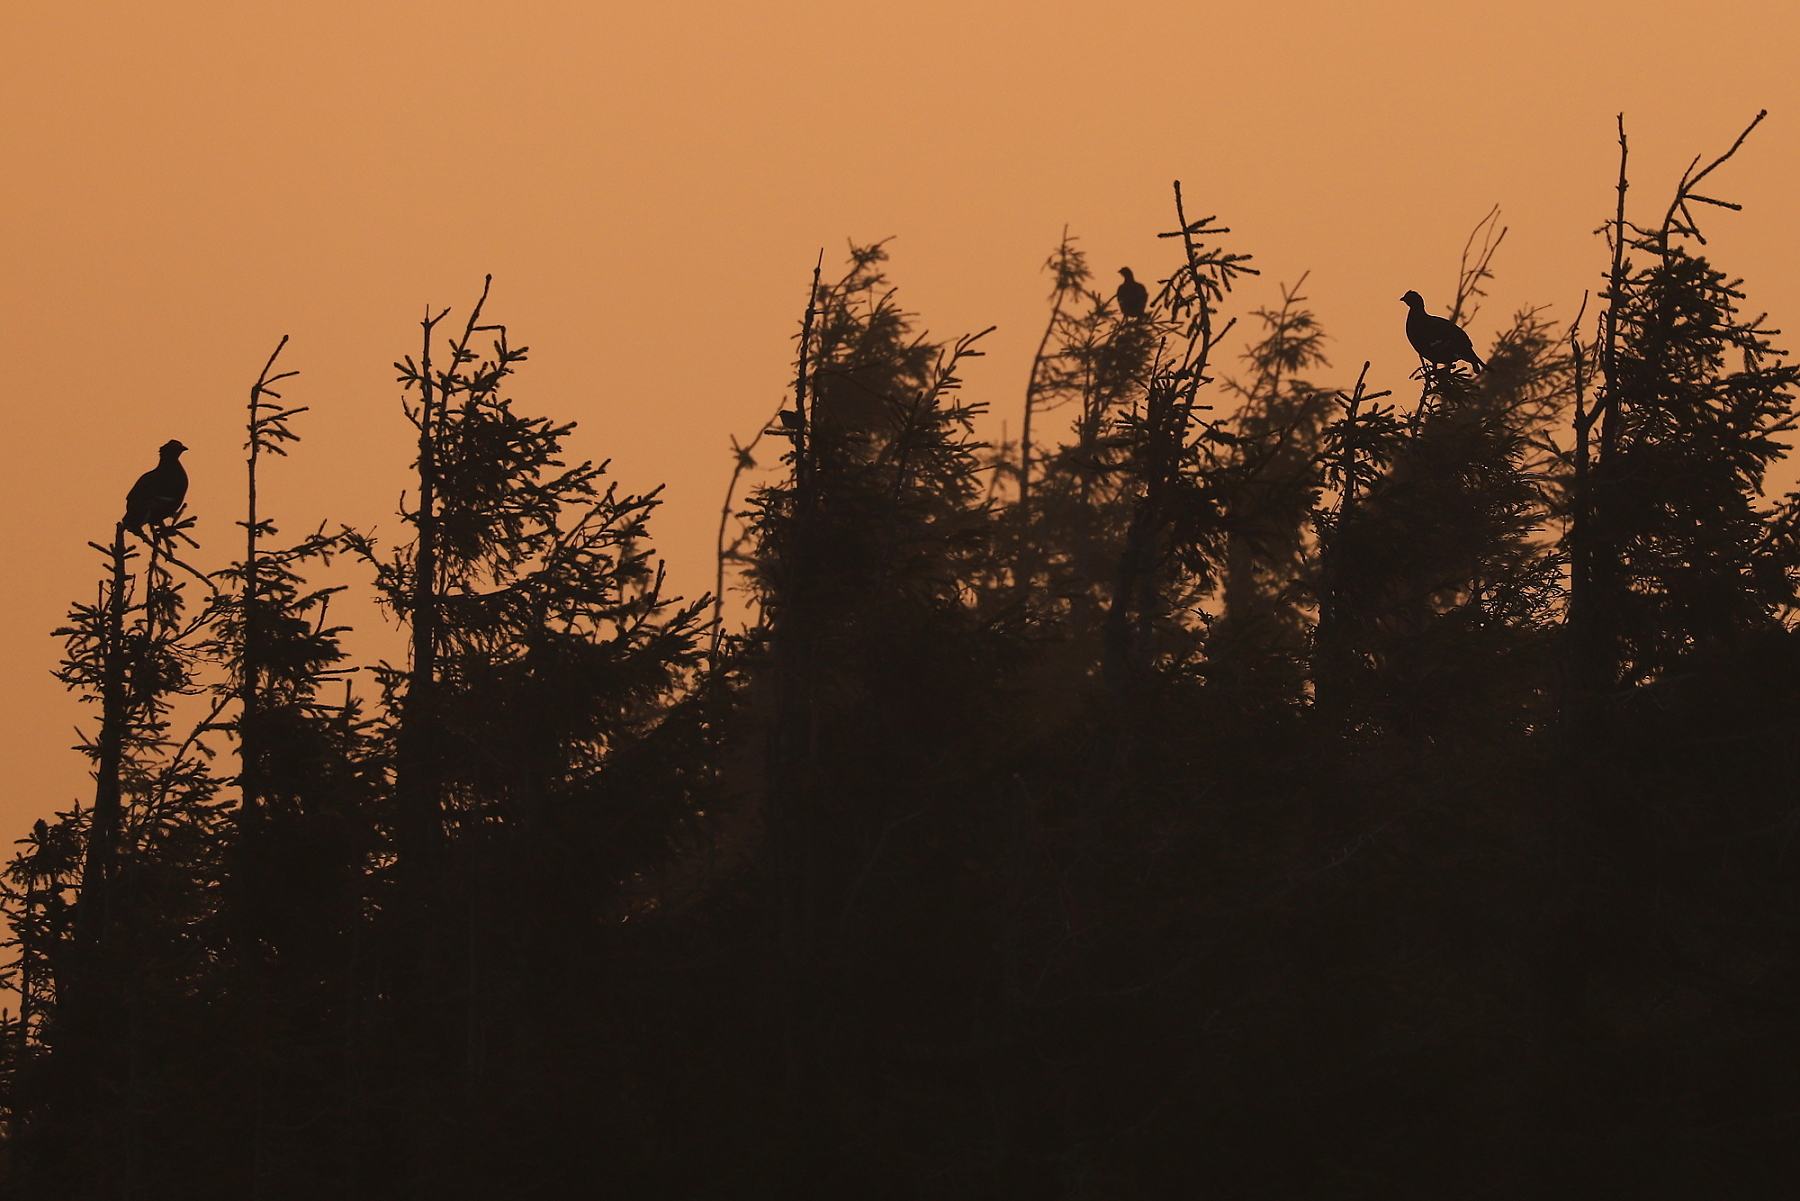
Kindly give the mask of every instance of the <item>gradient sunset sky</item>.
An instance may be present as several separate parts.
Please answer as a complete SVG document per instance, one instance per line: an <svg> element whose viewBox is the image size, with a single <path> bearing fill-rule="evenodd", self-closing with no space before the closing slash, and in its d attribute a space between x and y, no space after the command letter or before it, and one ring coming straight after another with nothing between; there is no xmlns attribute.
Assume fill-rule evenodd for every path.
<svg viewBox="0 0 1800 1201"><path fill-rule="evenodd" d="M967 386L1016 432L1025 371L1045 315L1044 261L1066 223L1110 291L1121 265L1158 277L1170 266L1170 180L1182 179L1195 215L1218 213L1264 274L1238 297L1245 313L1309 270L1306 292L1332 338L1330 382L1348 382L1367 358L1375 386L1404 390L1412 367L1398 296L1413 287L1441 310L1468 230L1496 202L1509 229L1491 296L1473 330L1479 347L1515 307L1541 303L1567 321L1600 275L1616 160L1614 114L1623 110L1632 136L1635 211L1652 221L1690 157L1721 152L1761 107L1771 115L1709 192L1745 204L1745 212L1706 212L1715 257L1779 326L1800 320L1796 225L1800 119L1791 55L1800 9L1765 2L1271 3L610 3L506 0L100 3L14 4L5 18L0 188L5 386L0 574L1 837L89 792L72 729L88 716L50 676L59 648L49 636L73 599L87 600L126 489L169 437L184 441L206 570L239 552L244 393L282 333L304 443L266 475L266 501L286 535L340 520L392 538L411 448L390 363L413 350L426 304L465 308L493 272L491 313L534 351L514 390L524 410L579 421L574 455L609 459L627 487L668 486L654 529L679 591L705 591L731 435L752 435L780 401L815 254L893 235L891 273L925 326L942 336L999 325ZM389 645L366 601L350 602L359 651Z"/></svg>

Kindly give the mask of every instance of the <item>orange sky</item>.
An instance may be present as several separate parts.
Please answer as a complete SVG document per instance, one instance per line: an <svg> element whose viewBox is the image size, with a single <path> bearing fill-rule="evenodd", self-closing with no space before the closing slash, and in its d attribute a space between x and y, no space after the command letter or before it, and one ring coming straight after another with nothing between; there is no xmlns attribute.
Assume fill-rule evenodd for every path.
<svg viewBox="0 0 1800 1201"><path fill-rule="evenodd" d="M628 486L669 485L657 539L684 591L705 590L729 435L752 433L780 399L806 277L818 248L894 235L892 273L936 333L1000 326L968 389L1016 426L1024 370L1044 317L1041 263L1067 222L1110 285L1120 264L1164 274L1169 180L1181 177L1197 211L1222 214L1266 275L1242 297L1249 309L1305 270L1342 380L1368 357L1378 386L1401 387L1414 362L1401 336L1404 289L1442 306L1466 230L1496 201L1511 229L1477 343L1517 304L1549 303L1569 317L1604 259L1592 231L1610 210L1614 112L1626 111L1646 216L1693 153L1720 151L1760 107L1772 115L1715 189L1747 209L1711 217L1716 255L1777 319L1800 316L1794 225L1800 114L1790 56L1800 10L1766 2L1186 3L587 3L514 0L56 2L7 10L0 87L0 326L6 377L0 573L1 839L87 790L71 729L84 715L51 678L57 625L71 598L90 598L97 564L83 543L108 536L129 485L168 437L184 440L208 569L236 552L244 391L283 332L306 443L270 471L265 495L287 533L329 518L389 533L410 450L389 363L411 350L425 303L465 306L493 271L493 313L535 352L515 391L527 409L581 422L574 453L610 459Z"/></svg>

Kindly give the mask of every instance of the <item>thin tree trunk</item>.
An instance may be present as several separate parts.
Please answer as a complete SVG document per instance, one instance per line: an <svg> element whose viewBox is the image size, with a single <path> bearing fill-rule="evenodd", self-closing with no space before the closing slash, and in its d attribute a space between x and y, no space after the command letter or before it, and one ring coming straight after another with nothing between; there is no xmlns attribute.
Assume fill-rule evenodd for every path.
<svg viewBox="0 0 1800 1201"><path fill-rule="evenodd" d="M430 778L435 732L435 686L439 645L438 577L438 424L444 400L432 380L431 341L441 314L424 319L420 371L421 406L419 418L417 532L410 603L410 660L406 695L401 705L401 723L396 750L396 797L399 809L398 850L402 861L418 862L435 843L436 797Z"/></svg>
<svg viewBox="0 0 1800 1201"><path fill-rule="evenodd" d="M84 964L91 961L110 924L114 876L122 814L122 762L127 720L127 680L124 639L124 617L129 595L130 578L127 573L126 529L120 522L110 554L111 573L105 622L101 725L96 744L95 797L90 822L77 917L76 941Z"/></svg>

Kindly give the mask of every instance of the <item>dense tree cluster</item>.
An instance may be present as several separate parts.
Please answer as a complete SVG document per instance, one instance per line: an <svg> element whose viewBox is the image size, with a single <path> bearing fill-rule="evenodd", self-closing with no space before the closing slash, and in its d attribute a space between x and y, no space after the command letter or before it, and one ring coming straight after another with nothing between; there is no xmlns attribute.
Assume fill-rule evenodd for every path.
<svg viewBox="0 0 1800 1201"><path fill-rule="evenodd" d="M565 451L573 427L526 413L512 395L526 353L476 305L459 327L430 316L417 355L396 364L418 446L400 546L345 528L285 543L257 502L258 474L297 440L272 358L250 394L244 555L207 573L182 518L104 542L96 599L71 609L60 676L93 710L94 801L37 822L4 875L20 1009L4 1026L5 1195L28 1197L1280 1198L1760 1196L1800 1164L1800 880L1789 861L1800 741L1799 502L1766 499L1800 380L1701 239L1692 209L1725 157L1684 177L1660 222L1636 225L1620 202L1594 311L1566 327L1524 310L1472 361L1421 362L1416 397L1323 385L1325 333L1296 286L1238 334L1227 313L1248 261L1175 190L1177 267L1146 294L1106 296L1071 238L1051 257L1052 311L1027 384L1021 442L984 446L961 377L981 335L939 344L919 333L869 245L807 298L792 397L760 441L784 445L780 471L728 511L720 577L751 600L749 624L730 633L711 599L672 599L648 539L656 495L629 495ZM403 662L357 668L309 571L338 557L361 563L408 638ZM1465 268L1451 318L1466 328L1493 245Z"/></svg>

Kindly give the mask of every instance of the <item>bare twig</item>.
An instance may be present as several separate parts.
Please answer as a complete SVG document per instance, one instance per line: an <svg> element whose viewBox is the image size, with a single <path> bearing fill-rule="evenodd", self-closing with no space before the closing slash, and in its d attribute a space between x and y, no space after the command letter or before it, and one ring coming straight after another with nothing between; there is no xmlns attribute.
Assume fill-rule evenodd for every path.
<svg viewBox="0 0 1800 1201"><path fill-rule="evenodd" d="M1501 209L1496 203L1471 231L1460 256L1458 282L1449 320L1458 325L1466 325L1473 322L1479 311L1479 305L1470 305L1486 295L1482 282L1493 278L1491 263L1509 228L1497 225ZM1476 248L1477 237L1481 240L1480 248Z"/></svg>

